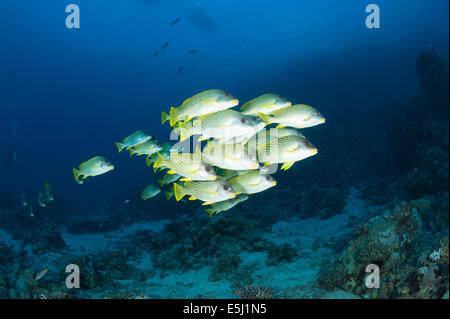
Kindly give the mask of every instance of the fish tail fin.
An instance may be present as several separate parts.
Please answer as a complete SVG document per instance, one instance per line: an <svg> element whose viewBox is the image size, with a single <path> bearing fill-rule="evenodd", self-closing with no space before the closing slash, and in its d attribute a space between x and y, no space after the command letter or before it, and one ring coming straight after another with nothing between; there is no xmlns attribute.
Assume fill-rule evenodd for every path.
<svg viewBox="0 0 450 319"><path fill-rule="evenodd" d="M175 183L174 184L174 194L177 201L180 201L185 195L183 187Z"/></svg>
<svg viewBox="0 0 450 319"><path fill-rule="evenodd" d="M134 152L133 148L129 148L130 156L131 158L133 156Z"/></svg>
<svg viewBox="0 0 450 319"><path fill-rule="evenodd" d="M159 167L160 167L164 166L165 160L162 155L158 152L157 151L158 158L154 164L153 166L154 168L155 169Z"/></svg>
<svg viewBox="0 0 450 319"><path fill-rule="evenodd" d="M162 188L164 185L164 181L160 179L158 179L157 182Z"/></svg>
<svg viewBox="0 0 450 319"><path fill-rule="evenodd" d="M122 151L125 146L121 143L117 142L114 144L117 146L119 153Z"/></svg>
<svg viewBox="0 0 450 319"><path fill-rule="evenodd" d="M170 115L169 115L165 112L163 110L161 116L162 120L162 124L163 124L167 121L170 120Z"/></svg>
<svg viewBox="0 0 450 319"><path fill-rule="evenodd" d="M259 112L258 115L261 119L262 120L268 125L272 123L272 120L270 116Z"/></svg>
<svg viewBox="0 0 450 319"><path fill-rule="evenodd" d="M187 139L192 136L192 126L190 123L186 123L180 122L177 124L179 125L180 133L180 141L183 141Z"/></svg>
<svg viewBox="0 0 450 319"><path fill-rule="evenodd" d="M173 192L165 191L165 196L167 200L170 200L174 194Z"/></svg>
<svg viewBox="0 0 450 319"><path fill-rule="evenodd" d="M214 210L211 208L207 209L204 210L208 213L210 218L212 218L213 214L214 214Z"/></svg>
<svg viewBox="0 0 450 319"><path fill-rule="evenodd" d="M80 171L74 168L73 169L73 174L76 181L77 182L78 182L80 174Z"/></svg>
<svg viewBox="0 0 450 319"><path fill-rule="evenodd" d="M150 167L152 163L150 159L150 156L147 156L146 159L146 163L147 167Z"/></svg>
<svg viewBox="0 0 450 319"><path fill-rule="evenodd" d="M174 127L174 126L178 120L178 109L174 107L171 107L169 115L170 119L170 126Z"/></svg>

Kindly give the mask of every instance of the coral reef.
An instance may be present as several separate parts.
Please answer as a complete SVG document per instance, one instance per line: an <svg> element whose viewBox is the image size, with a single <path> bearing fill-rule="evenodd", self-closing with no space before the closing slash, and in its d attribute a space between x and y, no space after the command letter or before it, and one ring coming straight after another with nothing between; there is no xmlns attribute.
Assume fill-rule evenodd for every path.
<svg viewBox="0 0 450 319"><path fill-rule="evenodd" d="M250 287L246 287L239 289L235 290L233 293L242 299L272 299L273 295L272 288L268 287L267 287L248 286Z"/></svg>
<svg viewBox="0 0 450 319"><path fill-rule="evenodd" d="M319 285L330 290L340 289L367 298L391 298L395 297L410 298L441 298L448 289L448 238L441 243L441 248L428 254L428 258L420 258L419 253L425 251L421 241L424 236L421 212L427 210L430 206L430 202L423 199L400 204L393 209L385 211L383 215L372 218L369 222L358 228L356 237L350 243L346 250L339 256L335 262L324 270L319 280ZM380 280L381 284L379 289L368 288L365 284L366 268L370 264L376 264L380 269Z"/></svg>

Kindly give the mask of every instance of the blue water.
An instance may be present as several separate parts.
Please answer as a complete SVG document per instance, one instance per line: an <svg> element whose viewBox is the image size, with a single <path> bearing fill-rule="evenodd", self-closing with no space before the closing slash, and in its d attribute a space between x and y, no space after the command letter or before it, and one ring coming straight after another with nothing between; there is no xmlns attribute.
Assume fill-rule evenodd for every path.
<svg viewBox="0 0 450 319"><path fill-rule="evenodd" d="M187 98L206 89L219 88L230 92L243 102L267 92L277 93L296 103L313 104L327 119L326 125L304 130L319 149L319 154L307 162L306 167L320 166L322 172L326 171L327 163L339 161L339 166L346 169L360 158L366 161L365 147L379 143L387 125L374 115L393 113L393 102L405 100L421 92L421 84L415 70L417 53L432 48L438 55L448 59L448 1L403 0L399 1L377 0L381 15L381 28L368 30L365 25L367 1L358 0L344 1L322 0L318 1L270 0L249 1L225 0L208 1L148 0L75 0L81 11L81 28L68 30L65 25L67 1L41 0L0 1L0 161L7 160L11 144L16 150L16 160L10 168L0 167L0 189L9 192L17 204L23 193L35 204L46 179L53 186L58 203L64 208L57 214L85 215L89 216L105 209L105 202L114 207L120 207L125 200L137 201L140 191L155 180L153 171L146 167L144 158L130 159L127 153L118 153L114 144L138 129L146 130L160 141L169 141L169 126L161 126L161 111L180 105ZM115 165L115 170L80 185L73 180L72 168L96 155L103 155ZM348 158L333 158L333 141L340 137L349 142L340 155L348 153ZM354 127L371 129L373 140L366 140L355 146L350 142L360 133ZM161 198L155 199L148 212L160 210ZM279 185L278 195L290 182L286 174ZM308 176L311 185L321 183L318 177ZM400 174L404 165L400 163L393 171ZM333 180L333 174L324 174L319 178ZM361 180L372 173L360 171ZM301 167L291 171L302 177ZM382 158L388 149L377 149ZM170 214L177 215L175 203ZM177 17L181 22L169 26ZM160 50L167 41L167 49ZM275 196L269 190L266 196Z"/></svg>

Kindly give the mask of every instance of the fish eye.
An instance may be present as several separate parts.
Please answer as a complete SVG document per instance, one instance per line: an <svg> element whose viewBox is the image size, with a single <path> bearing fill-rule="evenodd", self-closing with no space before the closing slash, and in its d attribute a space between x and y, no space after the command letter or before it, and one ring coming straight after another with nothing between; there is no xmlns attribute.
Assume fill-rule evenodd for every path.
<svg viewBox="0 0 450 319"><path fill-rule="evenodd" d="M233 96L229 93L227 91L225 94L225 97L230 98Z"/></svg>
<svg viewBox="0 0 450 319"><path fill-rule="evenodd" d="M272 179L273 178L269 175L267 175L266 178L267 181L271 181Z"/></svg>
<svg viewBox="0 0 450 319"><path fill-rule="evenodd" d="M248 123L248 120L244 118L242 120L241 118L241 123L246 124Z"/></svg>
<svg viewBox="0 0 450 319"><path fill-rule="evenodd" d="M211 166L207 166L206 168L206 172L212 172L212 167Z"/></svg>
<svg viewBox="0 0 450 319"><path fill-rule="evenodd" d="M229 191L230 190L230 186L228 185L226 185L222 188L226 191Z"/></svg>

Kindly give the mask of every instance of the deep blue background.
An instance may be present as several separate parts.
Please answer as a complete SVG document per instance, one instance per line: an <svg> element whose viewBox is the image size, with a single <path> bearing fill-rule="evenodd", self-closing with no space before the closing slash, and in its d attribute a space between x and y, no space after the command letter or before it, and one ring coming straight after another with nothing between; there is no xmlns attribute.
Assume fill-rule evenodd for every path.
<svg viewBox="0 0 450 319"><path fill-rule="evenodd" d="M145 129L161 140L168 140L169 127L160 125L160 112L181 104L183 100L205 89L220 88L229 91L243 102L266 92L279 93L294 102L314 105L328 118L328 125L321 127L321 136L335 135L348 128L368 111L381 111L398 98L410 96L420 87L414 70L417 52L432 44L441 55L448 56L448 0L420 1L375 1L381 7L381 28L368 30L365 26L365 6L372 2L359 0L339 1L276 1L272 0L246 1L231 0L199 1L159 0L76 0L81 10L81 29L70 30L65 27L65 7L72 2L59 0L5 0L0 2L0 160L6 159L11 143L16 147L17 161L11 170L0 167L0 189L8 189L17 199L23 193L35 199L47 177L59 198L87 215L104 206L104 199L117 204L133 196L153 180L153 170L146 168L144 159L130 159L127 153L118 154L114 143L138 129ZM96 155L104 155L117 166L114 171L83 185L75 184L71 168ZM169 46L156 57L151 56L168 40ZM172 27L168 24L178 17L182 21ZM17 134L12 136L12 125L17 126ZM187 54L190 49L196 49L198 54ZM177 71L182 64L184 71L178 76ZM327 151L318 145L321 154Z"/></svg>

